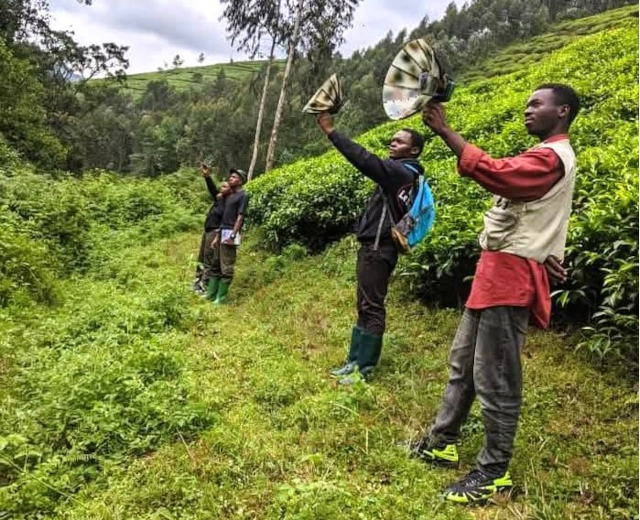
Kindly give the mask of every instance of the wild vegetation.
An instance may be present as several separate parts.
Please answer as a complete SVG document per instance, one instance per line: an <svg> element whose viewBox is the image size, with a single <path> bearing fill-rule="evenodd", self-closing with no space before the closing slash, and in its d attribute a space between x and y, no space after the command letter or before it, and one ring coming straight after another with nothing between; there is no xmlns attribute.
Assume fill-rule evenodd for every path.
<svg viewBox="0 0 640 520"><path fill-rule="evenodd" d="M326 371L343 359L346 333L352 322L355 247L354 238L347 238L319 255L307 256L304 248L293 245L274 257L248 243L242 254L230 307L216 311L189 293L193 258L200 234L192 233L139 246L111 244L111 258L92 274L61 283L64 302L54 308L40 307L18 318L3 311L1 338L2 372L0 434L0 508L8 518L93 519L160 519L251 518L301 520L376 518L400 520L431 519L588 519L627 520L637 513L637 393L619 371L599 371L587 357L573 353L574 339L560 335L532 332L524 354L525 402L512 469L519 490L510 501L470 511L442 503L440 489L469 468L482 441L480 410L474 409L463 434L462 465L459 471L435 470L409 458L397 444L420 435L434 414L445 383L447 350L459 319L457 311L429 309L407 297L396 283L390 299L389 331L379 375L374 384L345 390L333 385Z"/></svg>
<svg viewBox="0 0 640 520"><path fill-rule="evenodd" d="M0 207L0 270L2 277L0 288L0 306L26 305L30 302L56 302L56 279L78 273L95 272L103 263L113 261L113 251L134 243L150 243L161 236L191 229L198 220L186 202L181 205L175 197L175 175L166 177L158 182L142 179L125 180L107 172L87 173L81 180L68 176L56 179L36 173L23 166L11 170L11 176L0 176L0 193L3 201ZM197 188L188 193L190 184L181 188L188 200L198 200L197 195L202 191Z"/></svg>
<svg viewBox="0 0 640 520"><path fill-rule="evenodd" d="M429 143L423 159L440 206L433 235L398 271L389 300L389 327L380 372L372 384L338 389L326 372L342 360L354 309L355 239L345 235L371 189L333 152L312 160L293 160L327 146L319 140L290 153L292 163L250 183L252 226L242 250L230 306L216 309L189 291L207 198L203 182L196 170L179 166L206 152L221 166L235 160L233 150L211 149L205 135L226 127L229 142L242 136L234 125L250 127L249 101L233 98L231 80L221 73L213 83L177 94L163 82L151 81L139 102L106 88L69 87L46 74L50 52L28 58L32 44L0 16L0 115L4 114L0 129L0 519L54 520L203 519L215 518L303 520L378 518L392 520L438 519L617 520L638 519L638 389L628 367L637 364L638 118L638 31L631 7L577 24L606 24L600 33L583 37L532 67L526 64L506 77L477 82L457 91L448 111L453 124L469 138L497 155L516 152L529 143L521 126L522 105L529 89L539 82L569 78L582 94L586 105L573 133L581 167L567 254L572 278L554 297L564 320L592 327L581 335L572 327L545 333L531 332L524 354L525 396L512 471L517 488L510 500L471 510L445 504L439 496L442 487L468 470L482 442L481 417L475 407L462 433L462 467L449 473L409 459L400 444L419 435L434 416L447 377L446 356L460 313L446 306L463 297L477 250L476 236L485 199L473 185L458 178L450 153L434 140ZM363 135L360 142L379 152L398 124L392 123ZM84 166L118 165L124 171L137 160L159 178L125 175ZM194 103L182 120L174 112L176 98ZM27 8L32 26L47 34L46 20ZM128 155L142 130L147 149ZM186 120L194 123L193 141L180 136ZM356 128L350 111L339 118L339 127ZM98 50L78 49L64 39L78 60ZM140 122L128 117L139 105L146 112ZM75 165L76 173L55 170L64 162ZM309 134L318 132L311 120L305 119Z"/></svg>

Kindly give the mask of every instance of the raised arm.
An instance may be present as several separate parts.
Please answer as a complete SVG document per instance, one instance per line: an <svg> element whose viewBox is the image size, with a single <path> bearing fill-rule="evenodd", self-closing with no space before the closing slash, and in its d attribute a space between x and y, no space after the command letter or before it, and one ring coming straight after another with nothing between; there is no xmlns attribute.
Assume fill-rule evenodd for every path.
<svg viewBox="0 0 640 520"><path fill-rule="evenodd" d="M423 123L441 138L458 158L458 170L461 175L470 177L493 194L513 199L532 200L542 197L563 175L563 169L555 152L545 148L528 151L515 157L495 159L477 147L466 142L461 135L449 128L444 108L440 103L428 103L423 110Z"/></svg>
<svg viewBox="0 0 640 520"><path fill-rule="evenodd" d="M529 200L534 200L543 196L563 176L563 170L560 160L554 151L546 148L530 150L514 157L499 159L495 159L473 145L467 143L458 164L458 170L461 175L470 177L487 190L497 195L512 199Z"/></svg>
<svg viewBox="0 0 640 520"><path fill-rule="evenodd" d="M457 157L460 158L467 143L461 135L451 129L448 124L446 117L444 106L439 103L428 103L423 110L422 118L425 125L433 131L436 135L440 136Z"/></svg>
<svg viewBox="0 0 640 520"><path fill-rule="evenodd" d="M339 152L363 174L379 184L385 186L389 180L389 174L384 161L347 137L337 132L334 128L331 116L327 113L320 113L318 117L317 121L320 128L328 137Z"/></svg>
<svg viewBox="0 0 640 520"><path fill-rule="evenodd" d="M218 190L215 184L211 178L211 171L209 167L205 164L201 162L200 169L201 173L205 180L206 185L211 197L215 200L218 193Z"/></svg>

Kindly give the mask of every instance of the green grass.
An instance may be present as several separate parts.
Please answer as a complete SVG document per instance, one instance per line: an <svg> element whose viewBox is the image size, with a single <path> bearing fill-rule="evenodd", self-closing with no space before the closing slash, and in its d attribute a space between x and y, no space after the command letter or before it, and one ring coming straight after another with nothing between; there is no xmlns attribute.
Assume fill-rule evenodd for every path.
<svg viewBox="0 0 640 520"><path fill-rule="evenodd" d="M199 427L176 424L173 436L142 452L97 450L75 460L65 472L48 481L46 471L29 470L29 455L16 456L16 465L26 468L20 493L12 498L38 507L34 497L46 496L37 518L76 519L343 519L629 519L638 510L638 391L628 377L614 369L602 370L573 352L572 339L561 334L531 332L523 355L525 379L524 404L512 472L518 488L513 498L488 507L467 509L443 503L439 496L442 487L469 469L482 443L481 419L476 407L463 431L460 470L433 469L409 459L397 443L416 437L435 415L447 377L446 356L459 319L458 311L429 309L403 297L402 284L395 280L389 300L388 331L377 378L372 384L340 389L326 372L342 361L354 313L355 242L351 236L317 256L306 257L303 249L295 245L272 257L248 243L242 248L228 307L217 308L189 293L198 234L188 234L153 245L123 250L97 276L65 282L66 303L53 311L38 311L36 317L10 326L15 352L2 367L0 391L5 410L14 410L15 431L18 435L28 408L42 406L20 390L41 383L42 359L47 358L48 368L67 375L76 355L103 341L113 344L96 360L92 370L109 371L124 345L132 344L143 353L152 343L154 359L165 359L153 376L160 381L174 381L184 403L164 412L179 416L198 406L213 418ZM164 411L134 402L141 422ZM141 384L128 365L120 385ZM73 379L55 391L60 399L74 387ZM74 480L74 473L91 467L90 478ZM107 402L122 391L117 386L105 393ZM85 404L89 414L104 401ZM145 396L154 388L152 382L139 390ZM5 335L0 344L7 348L10 338Z"/></svg>
<svg viewBox="0 0 640 520"><path fill-rule="evenodd" d="M516 43L498 51L492 56L478 64L471 66L465 70L456 78L459 84L468 84L475 81L508 74L534 65L544 56L567 45L577 38L590 34L594 34L611 28L638 27L638 5L631 5L624 7L604 12L594 16L561 22L552 26L548 32L520 43Z"/></svg>
<svg viewBox="0 0 640 520"><path fill-rule="evenodd" d="M576 339L561 332L531 332L523 356L525 386L522 416L511 471L517 486L514 496L487 507L467 509L443 503L439 495L444 486L470 469L482 443L482 422L476 405L463 431L459 470L432 469L408 458L398 443L419 436L435 415L447 377L446 359L459 319L459 311L428 308L407 296L402 279L393 282L388 308L388 332L377 377L372 384L340 389L327 371L342 361L355 313L355 242L351 236L313 257L294 244L275 257L259 249L256 235L243 246L228 307L215 308L189 292L199 234L191 233L157 241L175 231L170 225L181 212L157 214L158 228L146 222L137 230L102 231L87 251L92 265L86 274L57 282L58 304L49 306L25 302L22 308L0 308L0 518L85 520L166 519L247 519L288 520L355 519L627 520L638 516L638 389L635 377L626 367L604 366L574 350ZM148 211L128 197L132 210ZM114 191L113 204L123 205Z"/></svg>
<svg viewBox="0 0 640 520"><path fill-rule="evenodd" d="M165 80L178 91L186 90L192 87L197 87L205 83L216 80L221 70L223 70L227 78L233 81L245 80L250 78L262 68L264 61L260 60L253 61L241 61L230 63L223 63L203 66L187 67L127 75L126 83L121 90L132 94L134 98L138 98L145 92L147 84L151 81ZM194 80L194 74L199 74L203 77L201 82ZM280 64L282 60L277 60L276 65ZM95 80L97 82L106 80Z"/></svg>

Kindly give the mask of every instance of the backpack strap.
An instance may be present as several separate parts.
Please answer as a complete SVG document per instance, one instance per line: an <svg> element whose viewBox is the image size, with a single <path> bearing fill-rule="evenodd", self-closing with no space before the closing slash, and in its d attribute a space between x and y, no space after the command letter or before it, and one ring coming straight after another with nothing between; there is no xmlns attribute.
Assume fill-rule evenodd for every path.
<svg viewBox="0 0 640 520"><path fill-rule="evenodd" d="M387 213L389 213L389 217L391 221L391 225L394 226L397 224L393 217L393 214L389 206L389 203L384 189L380 185L381 195L384 203L381 218L379 222L374 243L374 250L378 250L382 227ZM405 167L412 171L415 175L414 184L415 189L415 182L419 179L420 173L416 167L406 163L402 163Z"/></svg>
<svg viewBox="0 0 640 520"><path fill-rule="evenodd" d="M409 169L413 172L418 176L420 175L419 171L416 167L412 165L407 163L403 163L404 166Z"/></svg>
<svg viewBox="0 0 640 520"><path fill-rule="evenodd" d="M379 247L379 243L381 235L381 232L385 217L388 210L388 203L386 195L381 187L383 202L383 208L380 220L377 228L376 237L374 243L374 251L377 251ZM393 226L395 224L391 211L389 211L390 218Z"/></svg>

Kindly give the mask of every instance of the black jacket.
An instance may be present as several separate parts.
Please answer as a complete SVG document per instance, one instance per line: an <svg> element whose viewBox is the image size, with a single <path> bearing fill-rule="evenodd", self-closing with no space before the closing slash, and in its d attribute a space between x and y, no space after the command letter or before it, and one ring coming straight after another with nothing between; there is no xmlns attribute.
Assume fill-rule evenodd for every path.
<svg viewBox="0 0 640 520"><path fill-rule="evenodd" d="M389 209L395 222L399 221L412 205L414 193L417 187L418 174L406 166L410 165L420 173L424 174L424 169L416 159L381 159L340 133L333 131L328 137L341 154L363 174L374 181L378 186L368 201L367 206L358 226L357 237L360 242L367 243L374 242L382 214L385 194L389 205ZM381 240L390 240L391 217L387 214L381 230Z"/></svg>
<svg viewBox="0 0 640 520"><path fill-rule="evenodd" d="M205 231L211 231L220 228L224 207L224 201L217 198L218 190L216 185L210 177L205 177L206 186L211 196L213 202L209 209L205 222Z"/></svg>

